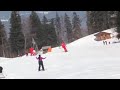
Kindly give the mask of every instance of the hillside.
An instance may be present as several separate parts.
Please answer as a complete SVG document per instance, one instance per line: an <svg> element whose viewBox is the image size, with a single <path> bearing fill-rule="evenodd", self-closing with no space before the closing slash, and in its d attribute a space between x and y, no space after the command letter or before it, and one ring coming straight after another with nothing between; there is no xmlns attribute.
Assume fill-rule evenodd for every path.
<svg viewBox="0 0 120 90"><path fill-rule="evenodd" d="M120 57L119 53L120 49L120 43L113 43L116 38L114 38L107 41L110 41L112 43L108 45L103 45L103 42L101 41L94 41L94 34L93 34L91 35L90 35L75 41L67 45L68 51L67 53L63 52L63 49L59 48L60 47L53 48L52 52L42 55L43 57L47 57L44 61L45 71L42 71L38 72L38 61L36 60L36 56L28 56L18 57L13 59L9 59L9 57L7 60L3 61L4 58L0 58L0 62L2 60L0 63L0 66L3 66L4 70L4 74L7 75L6 78L7 79L99 79L120 78ZM113 29L110 29L106 31L113 31Z"/></svg>

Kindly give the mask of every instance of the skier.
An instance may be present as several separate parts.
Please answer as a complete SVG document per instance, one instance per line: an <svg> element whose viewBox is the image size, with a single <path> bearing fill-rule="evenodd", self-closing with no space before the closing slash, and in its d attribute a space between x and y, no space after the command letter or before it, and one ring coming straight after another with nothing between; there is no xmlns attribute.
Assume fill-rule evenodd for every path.
<svg viewBox="0 0 120 90"><path fill-rule="evenodd" d="M0 66L0 73L2 73L3 68Z"/></svg>
<svg viewBox="0 0 120 90"><path fill-rule="evenodd" d="M67 45L63 42L62 41L61 45L65 52L68 52L66 46Z"/></svg>
<svg viewBox="0 0 120 90"><path fill-rule="evenodd" d="M105 41L103 41L104 46L105 45Z"/></svg>
<svg viewBox="0 0 120 90"><path fill-rule="evenodd" d="M36 51L34 49L33 51L33 55L35 56L36 55Z"/></svg>
<svg viewBox="0 0 120 90"><path fill-rule="evenodd" d="M26 53L25 53L27 57L28 55L27 51Z"/></svg>
<svg viewBox="0 0 120 90"><path fill-rule="evenodd" d="M5 77L3 73L3 68L4 67L0 66L0 79L2 78L6 78Z"/></svg>
<svg viewBox="0 0 120 90"><path fill-rule="evenodd" d="M42 55L43 53L42 47L40 50L39 48L38 55Z"/></svg>
<svg viewBox="0 0 120 90"><path fill-rule="evenodd" d="M28 50L26 50L25 53L26 56L28 56Z"/></svg>
<svg viewBox="0 0 120 90"><path fill-rule="evenodd" d="M44 67L42 59L46 59L46 56L45 58L41 57L41 56L40 54L38 58L36 56L36 59L38 59L38 64L39 64L38 71L41 71L40 68L42 65L42 69L44 72Z"/></svg>
<svg viewBox="0 0 120 90"><path fill-rule="evenodd" d="M107 41L105 41L105 42L107 46Z"/></svg>
<svg viewBox="0 0 120 90"><path fill-rule="evenodd" d="M29 51L31 54L32 57L33 53L34 48L32 46L29 50Z"/></svg>

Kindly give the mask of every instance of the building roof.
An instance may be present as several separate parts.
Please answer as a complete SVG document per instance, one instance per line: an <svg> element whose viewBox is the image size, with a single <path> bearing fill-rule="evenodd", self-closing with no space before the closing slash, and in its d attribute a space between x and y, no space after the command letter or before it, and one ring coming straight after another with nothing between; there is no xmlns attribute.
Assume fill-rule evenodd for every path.
<svg viewBox="0 0 120 90"><path fill-rule="evenodd" d="M111 33L104 32L100 32L94 35L95 36L100 36L106 34L110 35Z"/></svg>

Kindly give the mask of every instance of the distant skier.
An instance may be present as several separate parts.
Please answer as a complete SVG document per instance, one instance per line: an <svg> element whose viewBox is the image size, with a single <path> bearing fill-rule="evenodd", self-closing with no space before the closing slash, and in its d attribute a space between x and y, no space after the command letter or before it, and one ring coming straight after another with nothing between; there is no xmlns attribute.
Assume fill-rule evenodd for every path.
<svg viewBox="0 0 120 90"><path fill-rule="evenodd" d="M61 45L65 52L69 52L68 51L66 47L66 45L63 41L61 44Z"/></svg>
<svg viewBox="0 0 120 90"><path fill-rule="evenodd" d="M40 54L38 58L36 56L36 59L38 59L38 64L39 64L38 71L42 71L40 69L42 65L42 69L44 72L45 69L44 68L43 61L42 60L47 58L45 57L46 58L41 57L41 56Z"/></svg>
<svg viewBox="0 0 120 90"><path fill-rule="evenodd" d="M3 67L0 66L0 73L2 73Z"/></svg>
<svg viewBox="0 0 120 90"><path fill-rule="evenodd" d="M0 79L3 78L5 78L5 75L3 73L3 68L4 67L0 66Z"/></svg>
<svg viewBox="0 0 120 90"><path fill-rule="evenodd" d="M25 53L27 57L28 55L27 51L26 53Z"/></svg>
<svg viewBox="0 0 120 90"><path fill-rule="evenodd" d="M105 41L103 41L104 46L105 45Z"/></svg>
<svg viewBox="0 0 120 90"><path fill-rule="evenodd" d="M40 55L44 54L43 53L42 47L40 50L39 48L38 54Z"/></svg>
<svg viewBox="0 0 120 90"><path fill-rule="evenodd" d="M103 44L106 45L107 45L107 41L103 41Z"/></svg>
<svg viewBox="0 0 120 90"><path fill-rule="evenodd" d="M34 49L33 51L33 55L35 56L36 55L36 51Z"/></svg>
<svg viewBox="0 0 120 90"><path fill-rule="evenodd" d="M29 50L29 51L32 57L33 53L34 48L32 46Z"/></svg>
<svg viewBox="0 0 120 90"><path fill-rule="evenodd" d="M107 46L107 41L105 41L105 42Z"/></svg>

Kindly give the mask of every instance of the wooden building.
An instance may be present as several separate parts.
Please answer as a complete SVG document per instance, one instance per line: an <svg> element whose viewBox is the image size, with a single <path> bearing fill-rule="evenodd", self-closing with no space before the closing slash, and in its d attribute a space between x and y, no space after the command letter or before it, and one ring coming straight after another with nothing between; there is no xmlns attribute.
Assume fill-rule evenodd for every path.
<svg viewBox="0 0 120 90"><path fill-rule="evenodd" d="M112 38L111 37L111 33L104 32L100 32L94 35L96 38L95 39L96 41L100 41L108 39Z"/></svg>

